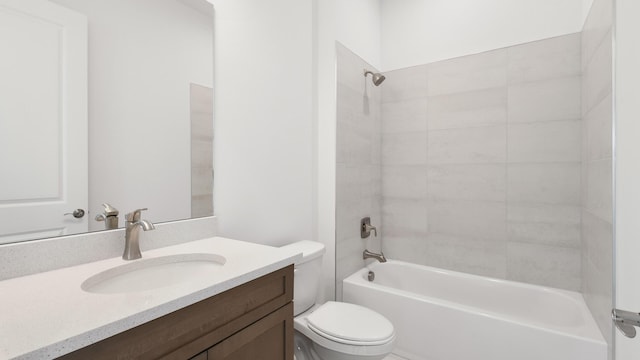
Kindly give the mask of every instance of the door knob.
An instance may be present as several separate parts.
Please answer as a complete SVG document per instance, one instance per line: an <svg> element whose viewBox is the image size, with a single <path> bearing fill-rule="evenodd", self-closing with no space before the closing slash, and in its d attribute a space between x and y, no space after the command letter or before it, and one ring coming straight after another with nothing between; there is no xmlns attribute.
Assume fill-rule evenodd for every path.
<svg viewBox="0 0 640 360"><path fill-rule="evenodd" d="M85 213L86 212L82 209L77 209L70 213L65 213L64 216L71 215L73 215L73 217L78 219L84 217Z"/></svg>

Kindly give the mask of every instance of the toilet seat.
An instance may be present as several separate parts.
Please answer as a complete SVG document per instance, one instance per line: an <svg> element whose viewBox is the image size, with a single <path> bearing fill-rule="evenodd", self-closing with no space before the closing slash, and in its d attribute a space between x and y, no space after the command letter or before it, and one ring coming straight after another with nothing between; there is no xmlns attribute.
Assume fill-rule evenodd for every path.
<svg viewBox="0 0 640 360"><path fill-rule="evenodd" d="M386 341L378 340L379 344L365 341L361 342L350 340L346 340L336 336L332 336L317 329L313 330L310 325L308 318L326 304L315 306L294 318L294 329L308 338L316 346L323 348L329 349L338 353L345 354L352 356L381 356L391 352L395 342L395 332L393 329L391 335ZM344 315L341 322L353 322L351 313L347 311L348 315ZM389 325L391 323L379 314ZM352 304L345 304L347 305L360 306ZM330 310L334 305L329 305ZM341 305L346 303L337 303ZM342 308L342 305L337 306Z"/></svg>
<svg viewBox="0 0 640 360"><path fill-rule="evenodd" d="M330 301L315 309L307 318L307 322L310 329L319 335L336 342L344 344L368 346L385 344L392 340L395 336L395 332L393 326L390 321L378 313L362 306L348 303Z"/></svg>

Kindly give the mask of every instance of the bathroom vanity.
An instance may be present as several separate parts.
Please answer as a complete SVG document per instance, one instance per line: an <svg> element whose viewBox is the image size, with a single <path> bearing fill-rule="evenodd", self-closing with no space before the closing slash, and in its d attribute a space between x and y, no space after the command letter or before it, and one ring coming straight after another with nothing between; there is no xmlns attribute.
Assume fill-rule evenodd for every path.
<svg viewBox="0 0 640 360"><path fill-rule="evenodd" d="M76 351L60 358L65 360L102 359L245 359L280 360L293 358L293 307L292 303L293 289L293 266L289 266L264 276L129 330Z"/></svg>
<svg viewBox="0 0 640 360"><path fill-rule="evenodd" d="M141 260L127 261L116 258L0 281L0 308L4 309L0 326L0 359L199 359L236 359L293 360L293 262L301 256L277 248L218 237L213 237L143 252Z"/></svg>

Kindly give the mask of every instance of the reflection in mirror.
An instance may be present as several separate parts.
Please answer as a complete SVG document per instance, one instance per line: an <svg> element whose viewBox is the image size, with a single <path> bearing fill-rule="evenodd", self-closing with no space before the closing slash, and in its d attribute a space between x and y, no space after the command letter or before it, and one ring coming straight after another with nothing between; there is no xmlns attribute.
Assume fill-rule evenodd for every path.
<svg viewBox="0 0 640 360"><path fill-rule="evenodd" d="M98 220L108 204L119 211L121 225L125 214L137 208L149 207L146 217L154 223L213 215L213 133L212 106L213 49L212 6L204 0L36 0L14 1L0 0L0 42L5 50L0 60L0 162L0 244L105 229L107 223Z"/></svg>

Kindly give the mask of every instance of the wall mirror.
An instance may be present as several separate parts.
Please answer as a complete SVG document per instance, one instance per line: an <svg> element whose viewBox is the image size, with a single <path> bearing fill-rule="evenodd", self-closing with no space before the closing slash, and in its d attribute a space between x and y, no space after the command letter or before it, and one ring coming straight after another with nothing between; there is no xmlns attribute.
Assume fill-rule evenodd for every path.
<svg viewBox="0 0 640 360"><path fill-rule="evenodd" d="M0 0L0 42L4 50L0 62L0 200L0 244L92 231L104 230L107 224L98 217L104 210L103 204L109 204L119 211L119 227L124 226L124 215L138 208L148 208L143 217L155 223L213 215L213 7L203 0Z"/></svg>

